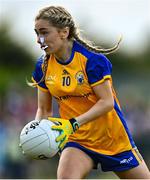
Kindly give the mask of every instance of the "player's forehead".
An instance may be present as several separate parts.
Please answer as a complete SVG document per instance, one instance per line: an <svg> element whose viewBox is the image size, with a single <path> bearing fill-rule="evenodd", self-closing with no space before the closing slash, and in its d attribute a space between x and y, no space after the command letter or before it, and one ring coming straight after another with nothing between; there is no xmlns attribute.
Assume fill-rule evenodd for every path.
<svg viewBox="0 0 150 180"><path fill-rule="evenodd" d="M38 19L40 20L36 20L35 23L35 29L38 30L45 30L51 28L52 26L49 22L48 20L42 19Z"/></svg>

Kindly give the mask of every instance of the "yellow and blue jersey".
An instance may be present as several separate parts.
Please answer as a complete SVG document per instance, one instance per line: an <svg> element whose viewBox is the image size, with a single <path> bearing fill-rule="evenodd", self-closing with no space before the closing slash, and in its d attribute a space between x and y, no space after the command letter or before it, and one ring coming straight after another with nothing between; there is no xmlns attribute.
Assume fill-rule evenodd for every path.
<svg viewBox="0 0 150 180"><path fill-rule="evenodd" d="M51 54L48 62L48 66L44 82L39 83L38 86L42 91L49 91L52 96L55 97L58 102L59 106L59 111L61 118L68 119L79 116L89 110L98 100L92 88L93 87L102 83L107 79L111 82L114 100L114 108L109 112L97 118L82 125L74 134L70 135L69 140L71 142L77 142L82 146L98 153L109 155L114 155L126 151L130 150L135 147L135 145L129 131L123 114L114 90L113 88L112 79L111 72L112 74L112 65L108 59L102 54L95 53L88 50L80 44L74 40L73 46L72 53L70 57L67 61L63 63L59 61ZM42 66L43 68L43 59L42 57L37 60L35 71L33 73L33 77L34 81L39 82L43 75Z"/></svg>

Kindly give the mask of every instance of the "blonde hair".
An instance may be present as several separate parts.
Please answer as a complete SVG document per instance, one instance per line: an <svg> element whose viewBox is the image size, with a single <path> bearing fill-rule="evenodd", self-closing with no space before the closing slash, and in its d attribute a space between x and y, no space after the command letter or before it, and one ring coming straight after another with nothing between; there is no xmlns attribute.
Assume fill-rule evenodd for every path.
<svg viewBox="0 0 150 180"><path fill-rule="evenodd" d="M109 54L115 52L119 47L119 45L122 39L121 36L117 44L111 48L107 49L100 48L91 44L88 40L81 38L79 28L77 28L73 19L70 13L64 8L60 6L50 6L42 9L41 9L35 19L36 20L43 19L49 21L49 22L51 25L60 29L62 28L69 27L69 34L68 39L70 40L74 40L78 41L78 42L89 50L98 53ZM43 66L43 76L39 82L37 83L27 83L31 86L35 86L34 87L41 82L44 81L47 69L49 56L48 58L47 54L44 59Z"/></svg>

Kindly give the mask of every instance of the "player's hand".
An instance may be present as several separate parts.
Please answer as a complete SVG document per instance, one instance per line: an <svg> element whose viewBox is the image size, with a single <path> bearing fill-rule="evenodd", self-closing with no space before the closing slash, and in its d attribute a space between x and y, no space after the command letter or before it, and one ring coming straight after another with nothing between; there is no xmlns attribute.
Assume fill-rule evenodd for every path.
<svg viewBox="0 0 150 180"><path fill-rule="evenodd" d="M60 131L60 135L56 138L56 142L60 142L59 146L60 150L61 148L62 150L65 145L68 139L70 134L74 133L79 127L79 125L77 121L73 118L69 120L58 118L48 117L48 119L56 124L57 125L52 126L52 129L55 130Z"/></svg>

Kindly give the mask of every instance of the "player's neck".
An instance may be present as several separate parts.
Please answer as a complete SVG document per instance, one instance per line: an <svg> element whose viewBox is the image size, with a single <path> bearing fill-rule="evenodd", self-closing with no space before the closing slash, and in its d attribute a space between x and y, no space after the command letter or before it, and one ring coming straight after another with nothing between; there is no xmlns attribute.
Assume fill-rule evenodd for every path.
<svg viewBox="0 0 150 180"><path fill-rule="evenodd" d="M56 59L63 62L67 61L70 57L72 52L73 42L74 41L68 41L66 42L65 42L61 48L61 50L57 51L59 52L54 54L54 55Z"/></svg>

